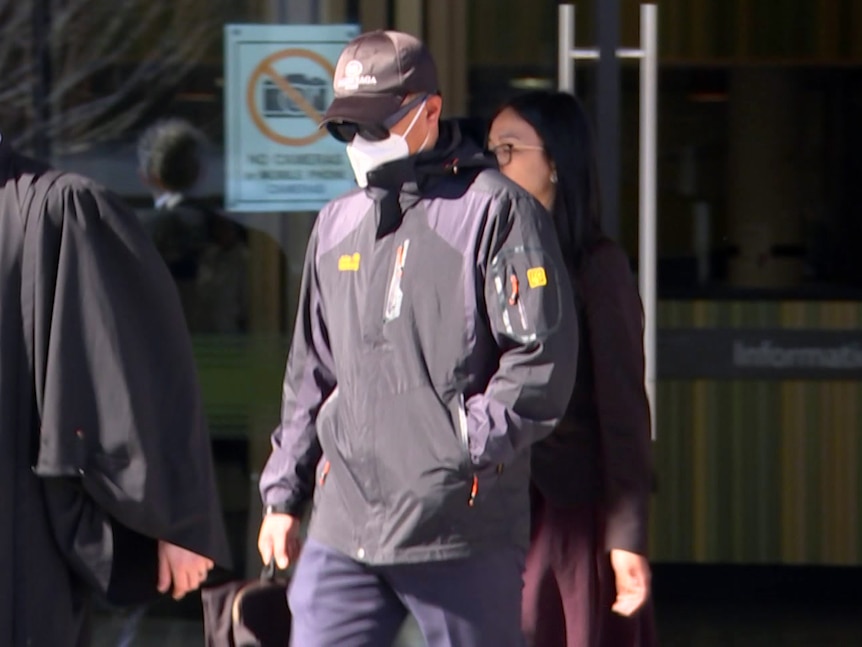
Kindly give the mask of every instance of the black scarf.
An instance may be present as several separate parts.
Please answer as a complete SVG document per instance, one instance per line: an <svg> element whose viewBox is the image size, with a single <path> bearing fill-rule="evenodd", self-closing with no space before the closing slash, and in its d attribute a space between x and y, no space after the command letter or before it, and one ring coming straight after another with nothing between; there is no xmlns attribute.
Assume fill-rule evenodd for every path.
<svg viewBox="0 0 862 647"><path fill-rule="evenodd" d="M496 168L496 161L484 151L480 144L464 136L458 121L441 121L438 141L433 149L387 163L369 172L367 192L376 202L378 217L377 237L381 238L395 230L400 226L404 213L424 198L442 195L445 188L454 188L453 184L466 188L480 171L487 168Z"/></svg>

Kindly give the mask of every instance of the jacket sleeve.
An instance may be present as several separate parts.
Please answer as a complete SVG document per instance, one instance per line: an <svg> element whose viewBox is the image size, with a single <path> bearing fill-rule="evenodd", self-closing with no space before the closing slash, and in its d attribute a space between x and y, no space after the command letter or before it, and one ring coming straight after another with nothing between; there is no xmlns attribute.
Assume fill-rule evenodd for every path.
<svg viewBox="0 0 862 647"><path fill-rule="evenodd" d="M484 301L489 324L499 351L499 363L484 392L473 395L466 401L467 427L471 458L478 468L509 462L513 457L550 433L565 412L574 385L577 357L577 321L570 282L549 216L540 204L527 195L516 194L503 200L486 236L484 279Z"/></svg>
<svg viewBox="0 0 862 647"><path fill-rule="evenodd" d="M588 334L586 338L592 354L597 406L599 419L606 512L605 546L607 550L621 549L642 554L646 554L649 493L651 476L649 410L644 384L644 358L641 304L625 254L614 245L602 244L586 261L581 277Z"/></svg>
<svg viewBox="0 0 862 647"><path fill-rule="evenodd" d="M316 257L318 228L316 224L309 239L301 284L299 305L293 338L285 373L280 426L272 434L272 452L261 475L260 486L263 505L278 505L284 511L298 517L313 491L315 468L321 457L322 451L316 434L315 421L321 406L335 389L336 381L318 280Z"/></svg>

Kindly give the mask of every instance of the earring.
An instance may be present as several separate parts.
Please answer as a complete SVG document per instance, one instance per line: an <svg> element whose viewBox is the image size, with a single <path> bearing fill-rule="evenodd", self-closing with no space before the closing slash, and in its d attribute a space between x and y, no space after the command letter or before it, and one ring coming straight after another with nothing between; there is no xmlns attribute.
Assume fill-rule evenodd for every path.
<svg viewBox="0 0 862 647"><path fill-rule="evenodd" d="M550 177L550 181L552 184L556 184L558 182L558 178L556 170L552 170L551 176Z"/></svg>

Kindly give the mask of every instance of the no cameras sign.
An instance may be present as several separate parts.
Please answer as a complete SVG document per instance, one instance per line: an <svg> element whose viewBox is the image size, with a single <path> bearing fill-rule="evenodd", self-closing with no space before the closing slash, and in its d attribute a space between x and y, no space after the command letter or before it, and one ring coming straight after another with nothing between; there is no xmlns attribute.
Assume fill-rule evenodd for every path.
<svg viewBox="0 0 862 647"><path fill-rule="evenodd" d="M330 137L318 126L332 98L332 83L336 61L345 44L360 33L357 25L227 25L225 29L225 94L226 208L231 211L261 212L316 211L333 198L355 187L355 181L342 143Z"/></svg>

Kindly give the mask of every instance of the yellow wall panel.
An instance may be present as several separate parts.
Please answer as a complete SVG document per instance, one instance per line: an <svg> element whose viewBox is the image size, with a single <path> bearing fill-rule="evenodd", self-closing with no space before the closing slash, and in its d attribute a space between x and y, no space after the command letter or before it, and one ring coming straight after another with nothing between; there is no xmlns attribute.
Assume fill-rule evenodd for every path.
<svg viewBox="0 0 862 647"><path fill-rule="evenodd" d="M651 549L655 561L857 565L862 563L862 532L859 507L862 500L862 418L860 410L862 382L851 380L660 380L658 392L658 440L654 446L658 490L653 502ZM857 330L862 319L862 304L851 302L737 302L680 301L660 303L660 328L708 328L717 327Z"/></svg>

